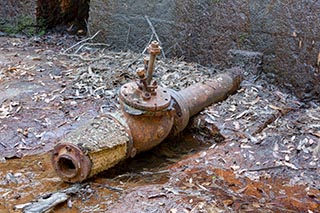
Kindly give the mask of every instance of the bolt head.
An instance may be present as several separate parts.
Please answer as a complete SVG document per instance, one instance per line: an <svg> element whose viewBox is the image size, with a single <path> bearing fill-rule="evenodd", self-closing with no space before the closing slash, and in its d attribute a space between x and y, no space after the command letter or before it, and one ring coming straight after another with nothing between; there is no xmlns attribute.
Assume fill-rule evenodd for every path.
<svg viewBox="0 0 320 213"><path fill-rule="evenodd" d="M139 78L143 79L144 77L145 79L145 69L143 68L141 68L136 71L136 72Z"/></svg>
<svg viewBox="0 0 320 213"><path fill-rule="evenodd" d="M149 54L153 55L157 55L160 54L161 48L159 45L160 44L156 41L154 41L148 46L148 50Z"/></svg>

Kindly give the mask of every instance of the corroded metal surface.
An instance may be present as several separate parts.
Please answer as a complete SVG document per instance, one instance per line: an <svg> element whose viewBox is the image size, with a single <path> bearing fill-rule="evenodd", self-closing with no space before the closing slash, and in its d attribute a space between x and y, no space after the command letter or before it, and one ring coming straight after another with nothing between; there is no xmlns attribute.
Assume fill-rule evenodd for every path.
<svg viewBox="0 0 320 213"><path fill-rule="evenodd" d="M137 152L141 152L146 151L154 147L163 141L167 137L171 130L174 122L173 111L169 110L164 111L151 112L145 112L145 114L139 115L133 115L129 113L125 112L123 113L130 128L133 140L133 145Z"/></svg>
<svg viewBox="0 0 320 213"><path fill-rule="evenodd" d="M159 45L160 44L156 41L153 41L148 47L148 51L150 55L150 58L148 62L148 69L147 84L150 84L152 79L152 77L154 70L154 64L156 57L156 55L160 54L161 48Z"/></svg>
<svg viewBox="0 0 320 213"><path fill-rule="evenodd" d="M172 95L173 102L172 107L173 107L175 111L174 116L174 125L171 131L170 136L174 136L181 132L188 124L190 116L189 108L186 101L185 101L184 97L182 97L180 93L176 91L171 89L172 90L169 90L171 97Z"/></svg>
<svg viewBox="0 0 320 213"><path fill-rule="evenodd" d="M225 99L229 95L235 92L240 87L241 79L241 70L235 69L232 71L234 72L219 74L214 78L206 81L202 83L198 83L180 91L179 94L184 100L186 104L189 109L189 116L191 117L199 112L205 107L213 103L221 101Z"/></svg>
<svg viewBox="0 0 320 213"><path fill-rule="evenodd" d="M55 170L59 177L61 177L64 181L69 182L76 182L81 181L85 179L89 176L92 165L92 163L88 156L83 153L79 148L79 147L71 143L69 144L66 143L62 144L56 145L53 151L52 159L52 163Z"/></svg>
<svg viewBox="0 0 320 213"><path fill-rule="evenodd" d="M168 90L158 86L156 81L151 82L154 69L155 56L160 53L161 48L157 42L153 41L148 47L148 51L150 54L150 58L144 60L145 67L136 71L139 78L139 82L131 82L122 86L119 93L121 108L124 117L130 129L133 140L133 147L138 152L142 152L150 149L157 145L165 139L171 131L174 121L174 109L171 107L172 103L171 96ZM147 71L147 77L146 74L146 69Z"/></svg>
<svg viewBox="0 0 320 213"><path fill-rule="evenodd" d="M241 75L240 70L234 70L234 72L217 75L216 77L203 83L199 83L191 86L179 92L157 86L157 83L151 81L154 67L155 57L160 52L160 48L157 42L152 42L149 48L150 58L144 69L138 69L137 74L140 81L127 83L121 87L119 95L121 111L117 113L117 118L112 116L106 117L101 116L96 118L69 135L59 143L59 147L68 147L70 142L84 152L80 154L89 155L92 165L85 175L82 171L79 178L73 178L81 167L78 168L76 164L81 164L81 158L75 158L73 152L56 150L53 159L53 163L59 175L64 180L70 182L80 182L97 173L110 168L128 156L132 157L137 153L149 150L163 141L169 134L176 135L186 127L190 117L198 113L205 107L213 103L224 100L229 94L233 93L240 87ZM69 168L69 172L59 170L62 169ZM148 70L148 77L145 76L145 70ZM60 165L61 162L67 165ZM62 152L63 157L59 156ZM87 164L83 166L86 168Z"/></svg>
<svg viewBox="0 0 320 213"><path fill-rule="evenodd" d="M242 69L238 68L234 68L229 70L229 72L217 75L215 78L209 79L202 83L198 83L184 89L178 92L171 90L168 92L171 94L173 101L173 105L172 105L175 110L174 121L174 126L171 132L171 135L175 135L182 131L188 124L189 118L193 116L202 110L206 107L212 104L223 100L229 95L235 93L237 89L239 89L242 78Z"/></svg>
<svg viewBox="0 0 320 213"><path fill-rule="evenodd" d="M168 90L161 87L157 87L154 92L155 92L155 95L147 93L149 98L147 99L146 100L144 91L140 90L135 82L130 82L121 87L119 96L121 100L122 101L128 105L134 108L139 110L152 111L156 111L163 110L169 107L171 101L171 97L169 93L168 94Z"/></svg>
<svg viewBox="0 0 320 213"><path fill-rule="evenodd" d="M132 140L125 126L124 126L115 118L110 115L105 116L99 116L89 121L84 125L78 128L77 130L70 133L55 146L52 157L52 163L55 170L62 180L68 182L80 182L104 170L113 166L120 161L126 158L128 150L127 146Z"/></svg>
<svg viewBox="0 0 320 213"><path fill-rule="evenodd" d="M293 96L266 82L266 78L262 75L259 79L247 78L238 92L221 103L211 105L193 119L188 129L192 128L192 135L188 130L172 140L166 140L150 151L143 153L89 179L85 184L72 184L81 188L68 195L68 200L54 208L53 212L215 212L320 212L319 165L320 157L319 131L320 107L315 104L305 105ZM63 191L71 185L64 183L56 174L51 163L51 154L26 156L27 155L43 153L53 148L54 143L99 113L112 111L115 107L105 105L113 101L111 92L119 89L120 85L131 80L134 72L139 65L135 63L125 71L121 67L127 66L139 56L130 52L104 52L107 59L91 64L93 73L88 73L88 64L76 58L59 57L60 45L57 51L51 46L46 46L52 37L35 43L29 43L30 39L0 37L0 118L0 195L0 212L21 212L26 203L33 203L40 198L47 201L51 199L50 195ZM157 64L157 81L161 80L161 84L179 90L189 85L212 77L218 70L178 61L160 60ZM217 130L226 139L217 141L215 135ZM59 74L60 70L78 78L72 78ZM99 78L108 79L108 82L98 82ZM66 38L59 35L60 41L67 42ZM44 71L36 71L39 67ZM72 73L65 69L73 69ZM104 85L103 89L96 89ZM33 44L35 49L29 47ZM49 78L54 74L55 78Z"/></svg>

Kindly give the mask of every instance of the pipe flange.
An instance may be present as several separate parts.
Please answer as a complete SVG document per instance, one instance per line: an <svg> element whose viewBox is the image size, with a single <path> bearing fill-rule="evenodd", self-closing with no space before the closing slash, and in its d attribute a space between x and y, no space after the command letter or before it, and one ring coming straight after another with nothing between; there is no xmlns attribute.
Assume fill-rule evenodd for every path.
<svg viewBox="0 0 320 213"><path fill-rule="evenodd" d="M189 113L188 105L182 96L177 92L171 89L170 88L169 93L173 100L172 107L174 108L175 112L174 121L174 125L171 131L170 135L173 136L177 135L179 133L188 125L190 116Z"/></svg>
<svg viewBox="0 0 320 213"><path fill-rule="evenodd" d="M163 88L159 86L155 89L155 95L151 94L146 100L144 93L138 87L138 86L135 82L131 82L122 86L120 90L120 99L127 105L139 110L152 111L158 111L165 110L170 104L171 100L171 96L168 91L168 90Z"/></svg>
<svg viewBox="0 0 320 213"><path fill-rule="evenodd" d="M59 144L54 147L52 158L52 164L55 170L58 175L63 181L73 183L77 182L81 182L88 178L91 169L92 163L88 156L84 154L82 150L81 150L76 146L70 143L71 144L62 143L64 144Z"/></svg>

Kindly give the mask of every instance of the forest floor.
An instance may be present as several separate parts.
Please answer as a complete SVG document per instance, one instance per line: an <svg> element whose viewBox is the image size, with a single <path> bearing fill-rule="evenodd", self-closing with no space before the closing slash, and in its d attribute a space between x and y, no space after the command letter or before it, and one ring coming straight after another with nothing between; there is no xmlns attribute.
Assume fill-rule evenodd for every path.
<svg viewBox="0 0 320 213"><path fill-rule="evenodd" d="M120 86L135 79L135 69L143 63L143 55L130 52L108 52L108 45L91 43L91 39L81 40L72 36L57 34L48 34L44 36L28 38L0 36L0 197L0 212L31 212L37 208L42 209L51 202L55 212L236 212L320 212L320 106L314 102L303 102L268 82L263 73L251 74L252 65L243 67L245 76L240 89L224 101L210 106L194 117L185 131L178 137L167 140L152 150L121 163L113 168L94 177L84 183L71 185L62 182L54 172L50 161L52 148L64 136L97 115L117 110L118 106L117 93ZM225 70L205 67L197 64L163 58L156 63L155 78L161 86L179 90L196 82L200 82Z"/></svg>

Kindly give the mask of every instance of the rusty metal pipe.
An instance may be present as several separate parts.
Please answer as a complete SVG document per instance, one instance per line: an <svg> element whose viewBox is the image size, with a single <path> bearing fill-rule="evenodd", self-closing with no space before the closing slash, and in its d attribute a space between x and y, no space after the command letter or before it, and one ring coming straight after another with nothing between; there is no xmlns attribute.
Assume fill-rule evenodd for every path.
<svg viewBox="0 0 320 213"><path fill-rule="evenodd" d="M169 90L174 103L173 105L176 112L174 118L174 127L171 132L171 135L175 135L182 131L187 125L189 121L189 118L195 115L211 104L216 103L225 99L231 94L235 93L240 86L242 79L242 73L240 68L233 68L228 71L229 72L218 74L213 78L201 83L197 83L186 88L180 91Z"/></svg>
<svg viewBox="0 0 320 213"><path fill-rule="evenodd" d="M123 120L123 117L121 113L113 113L115 114L102 115L90 120L84 125L69 134L64 138L54 147L52 155L52 164L57 174L63 181L73 183L83 181L100 172L115 165L122 160L130 156L127 155L132 152L132 139L129 128Z"/></svg>
<svg viewBox="0 0 320 213"><path fill-rule="evenodd" d="M180 91L179 90L179 95L184 99L188 107L189 111L189 115L190 117L196 114L202 110L207 106L213 103L221 101L227 98L227 96L233 93L238 89L241 82L241 77L240 73L233 70L236 72L232 72L219 74L212 79L206 81L202 83L198 83L190 86Z"/></svg>
<svg viewBox="0 0 320 213"><path fill-rule="evenodd" d="M241 79L241 72L231 72L218 75L214 78L202 83L198 83L178 92L170 89L166 89L159 86L155 83L149 84L143 86L141 82L130 82L122 86L120 89L119 95L121 110L111 114L99 116L89 121L83 126L67 135L53 150L52 163L55 170L63 181L72 183L83 181L102 171L112 167L120 161L130 157L134 157L137 153L145 151L150 149L162 142L166 137L175 135L183 130L187 125L190 117L196 114L205 107L216 102L221 101L234 92L239 88ZM144 70L138 70L140 81L144 81Z"/></svg>

